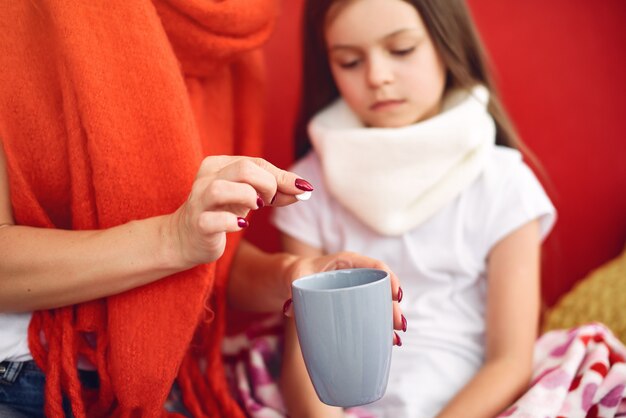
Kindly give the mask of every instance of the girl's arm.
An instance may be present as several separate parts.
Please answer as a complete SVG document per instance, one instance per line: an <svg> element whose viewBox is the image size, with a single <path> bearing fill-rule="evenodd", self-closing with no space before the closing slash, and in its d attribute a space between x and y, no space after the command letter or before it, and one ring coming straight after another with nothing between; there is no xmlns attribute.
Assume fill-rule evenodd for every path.
<svg viewBox="0 0 626 418"><path fill-rule="evenodd" d="M484 365L474 377L452 400L437 417L439 418L458 417L462 416L475 418L495 416L515 401L526 389L531 376L533 347L537 336L540 298L540 235L539 222L535 220L526 224L510 234L495 245L489 255L488 266L486 361Z"/></svg>
<svg viewBox="0 0 626 418"><path fill-rule="evenodd" d="M341 408L329 406L321 402L316 394L305 366L296 332L294 318L286 318L285 329L285 340L280 383L282 393L289 416L293 418L325 418L342 417L343 413ZM319 256L323 254L322 250L312 247L283 234L282 236L283 248L290 253L306 256Z"/></svg>
<svg viewBox="0 0 626 418"><path fill-rule="evenodd" d="M297 201L293 195L301 192L294 183L298 177L294 174L280 170L263 160L253 158L224 156L208 157L202 162L189 197L177 211L171 214L135 221L108 229L89 231L69 231L16 225L11 208L6 158L0 140L0 312L17 312L66 306L123 292L204 263L212 262L222 255L227 232L239 231L238 217L244 217L249 210L256 209L259 196L268 203L277 194L276 204L282 205Z"/></svg>

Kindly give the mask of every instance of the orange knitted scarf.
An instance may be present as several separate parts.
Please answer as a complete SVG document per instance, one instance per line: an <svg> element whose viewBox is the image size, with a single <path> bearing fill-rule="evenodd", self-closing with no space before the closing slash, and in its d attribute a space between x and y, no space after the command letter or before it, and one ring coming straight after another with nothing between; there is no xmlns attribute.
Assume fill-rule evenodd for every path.
<svg viewBox="0 0 626 418"><path fill-rule="evenodd" d="M0 20L0 137L6 151L14 216L19 225L80 230L107 228L137 219L173 212L185 200L203 155L226 153L260 155L262 72L258 48L268 37L277 11L276 0L114 0L109 2L50 0L4 2ZM221 337L224 330L225 282L238 237L230 234L226 253L218 263L202 266L117 296L65 308L34 312L29 333L31 352L46 374L46 415L51 418L62 417L61 401L63 394L71 399L73 412L78 418L107 416L134 417L168 416L161 408L177 376L186 406L197 417L244 416L229 395L220 356ZM84 356L96 366L101 382L97 394L82 389L77 374L77 357Z"/></svg>

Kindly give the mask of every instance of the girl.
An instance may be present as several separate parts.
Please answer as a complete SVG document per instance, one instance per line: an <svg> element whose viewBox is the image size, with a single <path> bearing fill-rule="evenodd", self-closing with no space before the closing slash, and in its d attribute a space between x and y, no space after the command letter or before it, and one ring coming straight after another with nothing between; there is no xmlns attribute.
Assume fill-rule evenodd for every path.
<svg viewBox="0 0 626 418"><path fill-rule="evenodd" d="M298 255L319 255L341 250L356 251L385 261L402 278L404 291L403 348L395 351L386 396L365 408L378 417L492 417L512 403L528 385L538 320L540 245L555 222L555 209L532 172L522 160L521 145L499 102L484 62L482 49L465 4L459 0L328 0L307 2L305 18L305 68L301 123L309 121L307 134L302 127L297 138L297 155L302 157L293 170L317 184L315 194L308 203L277 209L273 222L282 232L285 249ZM281 384L290 416L339 416L342 412L318 402L307 376L291 322L288 326Z"/></svg>

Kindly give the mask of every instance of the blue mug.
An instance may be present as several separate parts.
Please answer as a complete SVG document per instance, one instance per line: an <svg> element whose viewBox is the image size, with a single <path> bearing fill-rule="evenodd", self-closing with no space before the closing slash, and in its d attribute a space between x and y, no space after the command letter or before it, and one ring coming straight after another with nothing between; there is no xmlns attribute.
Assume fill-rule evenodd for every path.
<svg viewBox="0 0 626 418"><path fill-rule="evenodd" d="M393 321L390 277L386 271L374 269L347 269L324 272L303 277L292 282L293 304L297 333L306 367L320 401L332 406L349 407L367 404L376 401L384 395L388 380L393 344Z"/></svg>

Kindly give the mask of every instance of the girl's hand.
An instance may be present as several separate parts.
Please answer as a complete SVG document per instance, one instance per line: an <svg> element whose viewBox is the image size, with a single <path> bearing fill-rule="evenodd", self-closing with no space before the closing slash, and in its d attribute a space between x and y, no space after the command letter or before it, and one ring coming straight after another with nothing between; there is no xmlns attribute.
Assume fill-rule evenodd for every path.
<svg viewBox="0 0 626 418"><path fill-rule="evenodd" d="M385 263L356 253L346 252L313 257L296 257L289 267L287 275L287 280L288 294L291 294L291 282L301 277L318 272L354 268L372 268L387 271L390 275L392 291L393 307L394 329L399 330L406 331L407 325L406 320L402 314L399 303L402 299L402 291L397 277ZM285 303L283 310L285 315L291 317L292 315L291 299L288 299ZM402 345L401 338L394 332L394 344L398 345Z"/></svg>
<svg viewBox="0 0 626 418"><path fill-rule="evenodd" d="M296 201L295 195L313 190L310 184L292 173L279 169L263 159L237 156L212 156L204 159L199 169L187 201L171 216L169 224L169 233L172 239L175 254L182 265L189 268L199 264L208 263L216 260L223 254L226 241L226 233L238 231L249 225L245 219L250 210L256 210L268 204L279 206L287 205Z"/></svg>

